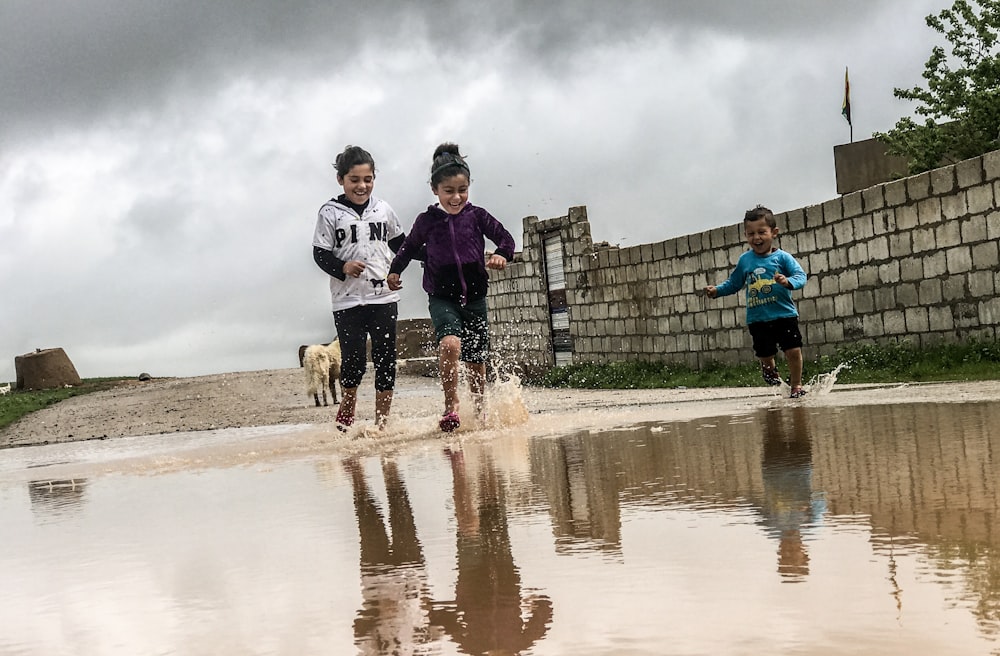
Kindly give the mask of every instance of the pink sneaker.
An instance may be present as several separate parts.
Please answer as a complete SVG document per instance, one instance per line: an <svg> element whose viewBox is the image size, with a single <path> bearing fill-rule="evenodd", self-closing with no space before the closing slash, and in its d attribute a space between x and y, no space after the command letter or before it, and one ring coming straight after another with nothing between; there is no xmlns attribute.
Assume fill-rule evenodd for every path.
<svg viewBox="0 0 1000 656"><path fill-rule="evenodd" d="M448 412L443 415L439 422L439 427L442 432L451 432L457 429L460 425L460 419L458 414L454 412Z"/></svg>

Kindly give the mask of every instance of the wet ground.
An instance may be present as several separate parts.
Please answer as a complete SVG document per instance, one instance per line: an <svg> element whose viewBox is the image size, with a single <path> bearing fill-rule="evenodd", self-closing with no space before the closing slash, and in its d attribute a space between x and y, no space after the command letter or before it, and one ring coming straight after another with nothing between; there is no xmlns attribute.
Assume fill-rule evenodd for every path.
<svg viewBox="0 0 1000 656"><path fill-rule="evenodd" d="M831 403L835 393L796 403L774 397L738 399L739 412L691 418L685 410L647 403L609 408L588 406L585 394L566 412L536 410L527 391L502 398L487 426L444 437L433 430L433 413L400 423L385 436L360 429L346 437L316 426L259 427L5 449L0 464L0 581L0 654L312 654L316 653L565 654L1000 654L1000 530L1000 403L943 394L950 402ZM925 396L935 388L916 387L908 395Z"/></svg>

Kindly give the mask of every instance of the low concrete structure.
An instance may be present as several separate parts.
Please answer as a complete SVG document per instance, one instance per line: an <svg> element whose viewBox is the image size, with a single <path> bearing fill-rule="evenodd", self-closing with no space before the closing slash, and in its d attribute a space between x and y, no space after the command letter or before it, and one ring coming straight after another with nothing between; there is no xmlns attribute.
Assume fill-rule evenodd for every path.
<svg viewBox="0 0 1000 656"><path fill-rule="evenodd" d="M834 158L837 193L843 195L902 178L908 174L908 159L901 156L890 155L886 152L887 144L877 139L873 138L846 144L834 146Z"/></svg>
<svg viewBox="0 0 1000 656"><path fill-rule="evenodd" d="M79 385L82 381L75 367L65 352L62 348L50 348L48 349L38 349L33 352L15 357L16 388L20 390L28 390L51 389Z"/></svg>

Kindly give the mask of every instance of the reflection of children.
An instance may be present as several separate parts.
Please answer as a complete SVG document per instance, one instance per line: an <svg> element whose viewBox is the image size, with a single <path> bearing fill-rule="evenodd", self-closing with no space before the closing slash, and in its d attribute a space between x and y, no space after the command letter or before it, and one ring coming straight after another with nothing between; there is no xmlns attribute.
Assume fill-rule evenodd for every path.
<svg viewBox="0 0 1000 656"><path fill-rule="evenodd" d="M760 361L765 382L772 385L779 385L781 381L774 358L780 346L788 363L792 399L807 394L802 385L802 338L797 321L798 313L789 291L801 289L806 284L806 274L795 258L786 252L773 246L773 241L779 232L772 211L759 205L746 213L744 219L745 237L751 249L741 255L735 269L726 281L716 286L708 286L704 289L709 297L714 298L733 294L747 286L747 322L755 354Z"/></svg>
<svg viewBox="0 0 1000 656"><path fill-rule="evenodd" d="M812 488L812 439L809 432L808 416L804 407L793 407L790 427L783 420L786 416L778 410L769 410L764 416L761 466L764 496L762 507L763 523L778 540L778 572L787 581L799 581L809 573L809 557L803 533L818 522L826 510L822 493L815 493Z"/></svg>
<svg viewBox="0 0 1000 656"><path fill-rule="evenodd" d="M335 326L342 350L341 381L343 396L336 418L339 429L349 427L354 421L357 389L366 371L367 341L371 336L376 391L375 418L379 428L383 428L390 412L396 373L396 330L398 293L386 288L385 281L390 260L404 238L398 217L388 203L371 195L375 178L375 162L368 152L358 146L348 146L336 159L337 180L345 192L328 201L320 208L313 240L314 258L319 267L329 275Z"/></svg>
<svg viewBox="0 0 1000 656"><path fill-rule="evenodd" d="M361 462L350 458L342 464L351 481L360 538L360 569L363 604L354 622L355 638L360 654L427 653L425 645L434 642L436 632L427 624L431 605L425 558L418 538L412 509L402 477L395 463L388 460L381 461L388 507L389 531L377 504L375 492L369 488Z"/></svg>
<svg viewBox="0 0 1000 656"><path fill-rule="evenodd" d="M400 275L425 245L426 256L423 286L429 297L429 310L439 344L439 363L446 408L439 424L442 431L449 432L459 427L458 360L465 362L470 373L469 386L480 412L486 379L486 364L489 348L489 334L486 302L488 278L487 268L502 270L514 254L514 239L504 226L486 210L469 203L470 170L456 144L444 143L435 150L432 163L430 185L439 202L420 214L391 264L387 281L390 290L401 289ZM498 246L492 255L485 257L485 237Z"/></svg>
<svg viewBox="0 0 1000 656"><path fill-rule="evenodd" d="M434 602L430 615L432 625L442 627L465 654L518 654L528 651L546 635L553 616L552 602L547 595L523 592L518 568L514 561L506 513L506 500L502 484L493 462L488 460L479 472L477 495L474 483L467 475L464 454L448 450L453 476L455 513L458 528L456 549L457 575L454 601Z"/></svg>

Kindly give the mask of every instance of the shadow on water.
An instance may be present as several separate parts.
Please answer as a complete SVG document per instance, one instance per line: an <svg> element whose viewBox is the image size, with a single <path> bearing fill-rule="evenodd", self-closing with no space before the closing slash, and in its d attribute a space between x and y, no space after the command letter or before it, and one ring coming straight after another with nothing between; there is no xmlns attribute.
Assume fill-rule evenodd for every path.
<svg viewBox="0 0 1000 656"><path fill-rule="evenodd" d="M1000 407L959 403L830 408L799 404L764 408L752 414L537 438L502 432L407 444L394 455L300 454L188 471L173 467L46 479L40 469L25 488L22 471L0 479L0 518L7 530L0 566L9 593L0 603L0 653L137 653L744 654L775 653L980 654L1000 651L1000 535L994 528L1000 505ZM43 454L64 472L71 468L56 448Z"/></svg>

